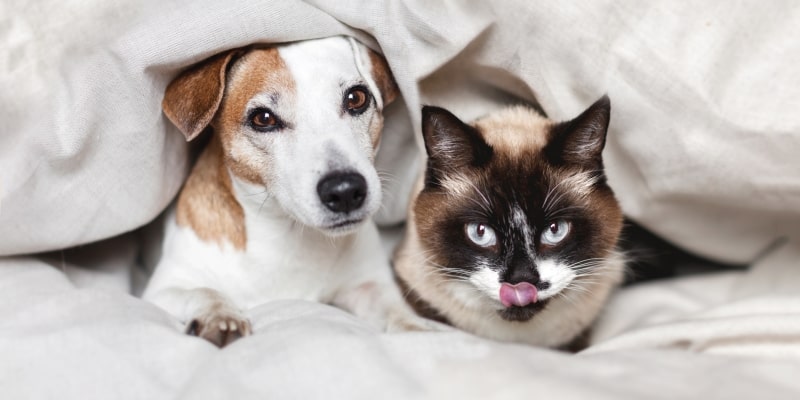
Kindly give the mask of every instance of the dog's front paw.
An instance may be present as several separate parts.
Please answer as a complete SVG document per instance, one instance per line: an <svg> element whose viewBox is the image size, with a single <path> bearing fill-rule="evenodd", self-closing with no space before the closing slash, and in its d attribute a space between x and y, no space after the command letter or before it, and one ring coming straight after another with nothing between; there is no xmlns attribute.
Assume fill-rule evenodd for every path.
<svg viewBox="0 0 800 400"><path fill-rule="evenodd" d="M244 336L250 335L252 331L250 322L247 318L236 312L211 312L191 320L187 327L186 333L192 335L204 338L219 347L223 347Z"/></svg>

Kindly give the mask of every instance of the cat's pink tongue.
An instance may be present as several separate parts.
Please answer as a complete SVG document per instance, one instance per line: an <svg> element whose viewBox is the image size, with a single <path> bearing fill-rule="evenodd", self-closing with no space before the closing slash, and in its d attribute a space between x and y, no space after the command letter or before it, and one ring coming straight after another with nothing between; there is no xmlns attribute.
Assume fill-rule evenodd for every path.
<svg viewBox="0 0 800 400"><path fill-rule="evenodd" d="M502 283L499 294L501 302L505 307L518 306L525 306L532 303L536 303L538 292L535 286L526 282L521 282L517 284Z"/></svg>

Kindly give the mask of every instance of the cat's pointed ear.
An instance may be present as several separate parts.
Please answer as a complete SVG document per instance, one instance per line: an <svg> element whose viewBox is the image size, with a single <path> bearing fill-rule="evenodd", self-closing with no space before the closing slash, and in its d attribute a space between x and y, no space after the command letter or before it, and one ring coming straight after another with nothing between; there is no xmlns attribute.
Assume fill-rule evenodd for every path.
<svg viewBox="0 0 800 400"><path fill-rule="evenodd" d="M493 150L483 139L477 130L463 122L447 110L442 108L430 106L424 106L422 110L422 128L425 145L429 160L429 169L437 170L444 173L449 171L467 166L479 167L489 162L492 156Z"/></svg>
<svg viewBox="0 0 800 400"><path fill-rule="evenodd" d="M604 147L610 119L610 101L607 95L604 95L580 115L572 120L557 124L552 128L550 145L545 149L552 161L558 163L586 164L593 165L601 162L601 155Z"/></svg>

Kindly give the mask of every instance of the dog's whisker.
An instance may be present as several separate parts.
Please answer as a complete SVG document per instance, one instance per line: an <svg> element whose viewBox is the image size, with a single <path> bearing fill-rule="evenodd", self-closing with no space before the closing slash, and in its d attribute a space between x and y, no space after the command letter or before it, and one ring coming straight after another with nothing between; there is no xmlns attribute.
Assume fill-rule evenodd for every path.
<svg viewBox="0 0 800 400"><path fill-rule="evenodd" d="M268 190L266 188L265 190L257 192L251 193L244 193L244 197L250 197L264 194L268 193Z"/></svg>
<svg viewBox="0 0 800 400"><path fill-rule="evenodd" d="M257 214L260 214L263 207L266 202L269 198L269 196L265 196L264 200L261 203L258 209Z"/></svg>
<svg viewBox="0 0 800 400"><path fill-rule="evenodd" d="M390 183L394 183L399 182L399 179L394 175L385 171L377 171L378 172L377 174L381 182Z"/></svg>

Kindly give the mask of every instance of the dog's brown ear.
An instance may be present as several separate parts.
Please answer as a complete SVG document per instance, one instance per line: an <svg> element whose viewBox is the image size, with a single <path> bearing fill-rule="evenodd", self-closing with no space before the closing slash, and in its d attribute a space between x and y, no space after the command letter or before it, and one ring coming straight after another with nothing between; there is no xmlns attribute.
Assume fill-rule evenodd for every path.
<svg viewBox="0 0 800 400"><path fill-rule="evenodd" d="M391 71L385 58L380 54L370 49L368 51L372 69L373 77L378 88L381 92L383 99L384 107L396 99L399 91Z"/></svg>
<svg viewBox="0 0 800 400"><path fill-rule="evenodd" d="M190 67L171 82L166 89L162 105L165 114L175 126L176 125L189 141L197 137L211 122L221 102L224 92L227 67L231 61L241 51L237 50L232 50L218 54Z"/></svg>

